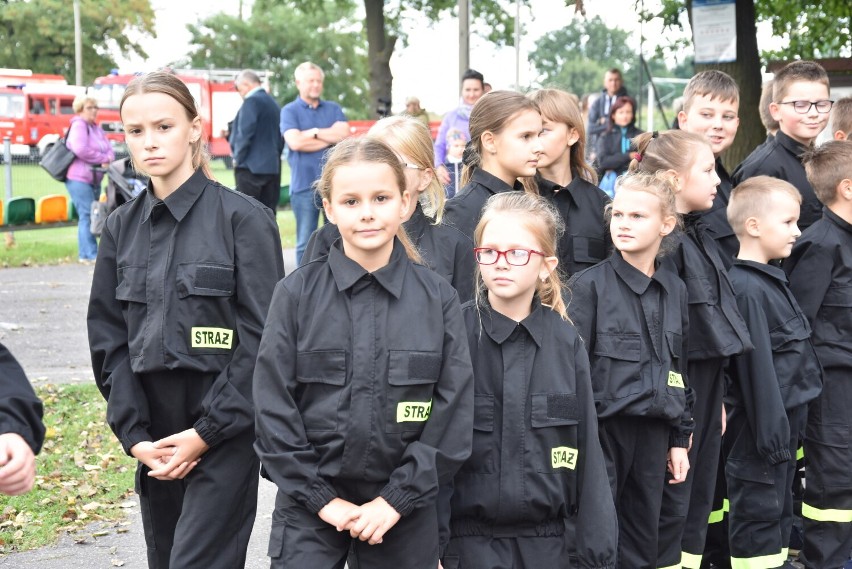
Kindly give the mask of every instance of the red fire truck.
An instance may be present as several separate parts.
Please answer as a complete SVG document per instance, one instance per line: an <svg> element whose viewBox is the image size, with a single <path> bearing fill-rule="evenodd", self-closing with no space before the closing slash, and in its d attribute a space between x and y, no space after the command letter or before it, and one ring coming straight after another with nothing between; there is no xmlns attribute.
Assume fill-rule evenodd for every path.
<svg viewBox="0 0 852 569"><path fill-rule="evenodd" d="M62 75L36 74L29 70L0 68L0 138L10 137L12 144L12 153L17 156L26 155L36 157L59 138L67 133L73 113L72 104L75 97L85 90L81 87L69 86Z"/></svg>
<svg viewBox="0 0 852 569"><path fill-rule="evenodd" d="M205 137L209 140L209 151L213 157L225 157L230 155L230 148L224 135L228 128L228 123L233 120L242 103L242 99L234 87L234 80L240 70L176 69L172 71L186 84L197 103L202 119ZM89 93L98 101L100 108L98 120L110 140L117 144L124 144L124 136L118 111L119 104L127 84L136 76L133 74L113 74L95 79L93 86L89 88ZM263 85L268 89L271 72L259 72Z"/></svg>

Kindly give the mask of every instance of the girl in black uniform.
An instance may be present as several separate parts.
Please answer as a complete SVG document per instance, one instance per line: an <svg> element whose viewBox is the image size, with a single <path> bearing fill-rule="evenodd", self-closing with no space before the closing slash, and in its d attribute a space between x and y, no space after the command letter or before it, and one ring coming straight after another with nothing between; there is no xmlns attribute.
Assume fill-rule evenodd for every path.
<svg viewBox="0 0 852 569"><path fill-rule="evenodd" d="M534 176L543 144L539 138L542 128L542 119L537 105L522 94L512 91L492 91L478 100L470 114L470 127L471 139L465 151L465 164L461 182L464 187L447 203L444 220L472 239L474 230L479 220L483 206L489 197L495 194L512 191L524 191L524 187L518 178ZM469 277L473 283L473 273Z"/></svg>
<svg viewBox="0 0 852 569"><path fill-rule="evenodd" d="M440 222L444 214L445 195L443 187L433 171L434 153L429 129L420 121L406 116L393 116L378 120L367 135L384 142L396 152L404 163L406 179L406 189L412 195L404 223L406 232L420 253L423 263L448 280L458 292L461 303L473 298L474 283L471 277L474 261L470 252L473 246L472 241L454 227ZM341 236L336 224L327 223L312 234L302 258L303 265L327 254L332 243Z"/></svg>
<svg viewBox="0 0 852 569"><path fill-rule="evenodd" d="M720 179L716 172L714 155L707 139L699 135L678 130L659 133L645 133L635 140L639 153L631 165L632 171L649 173L663 171L676 185L676 207L684 222L684 234L677 248L666 262L671 262L687 287L690 329L687 373L696 398L693 417L695 424L693 444L689 454L693 472L686 484L666 487L660 523L660 545L659 562L661 567L680 565L692 569L700 568L718 470L723 420L722 398L725 386L724 367L729 358L752 348L750 336L738 308L721 249L702 214L713 207ZM688 525L687 539L681 538Z"/></svg>
<svg viewBox="0 0 852 569"><path fill-rule="evenodd" d="M528 95L539 107L542 115L543 129L540 138L543 148L537 167L538 172L534 179L539 194L545 197L555 205L565 222L566 230L560 238L558 245L559 268L566 278L603 260L608 256L611 245L608 227L604 220L604 210L610 199L597 185L597 175L585 158L585 128L578 104L571 94L555 89L542 89Z"/></svg>
<svg viewBox="0 0 852 569"><path fill-rule="evenodd" d="M266 471L279 488L268 549L273 568L343 568L351 545L355 564L361 567L435 569L439 561L436 498L440 485L449 483L460 465L469 455L473 429L473 379L457 293L446 280L417 262L418 256L400 227L410 205L402 162L387 145L370 137L343 141L331 152L318 185L328 219L337 225L341 235L326 255L299 268L276 287L259 352L254 388L257 411L257 450Z"/></svg>
<svg viewBox="0 0 852 569"><path fill-rule="evenodd" d="M561 294L562 284L557 272L556 239L562 228L560 216L543 198L528 193L512 192L490 197L477 228L475 256L480 266L477 299L463 307L475 377L474 439L472 455L455 478L451 509L450 542L443 560L444 569L491 569L497 567L547 567L568 566L569 545L578 552L583 568L612 567L615 561L616 517L597 431L587 353L568 318ZM569 544L565 523L576 517L576 544Z"/></svg>
<svg viewBox="0 0 852 569"><path fill-rule="evenodd" d="M684 482L690 465L687 456L692 426L690 394L686 374L687 301L685 285L672 270L662 267L659 259L664 242L678 224L672 183L658 175L638 174L620 178L609 214L612 239L617 250L607 260L574 276L569 285L572 295L569 311L590 355L592 379L601 440L619 521L619 567L626 569L657 568L657 529L667 469L671 475L670 485Z"/></svg>
<svg viewBox="0 0 852 569"><path fill-rule="evenodd" d="M211 181L207 171L201 122L193 98L184 83L169 73L158 72L135 78L126 89L120 107L127 143L136 167L150 175L148 190L110 214L101 239L89 303L88 329L95 379L107 403L107 419L126 452L138 459L136 490L140 498L150 568L231 568L243 566L256 508L259 463L251 447L254 439L251 383L260 338L275 283L284 274L280 240L273 213L255 200Z"/></svg>

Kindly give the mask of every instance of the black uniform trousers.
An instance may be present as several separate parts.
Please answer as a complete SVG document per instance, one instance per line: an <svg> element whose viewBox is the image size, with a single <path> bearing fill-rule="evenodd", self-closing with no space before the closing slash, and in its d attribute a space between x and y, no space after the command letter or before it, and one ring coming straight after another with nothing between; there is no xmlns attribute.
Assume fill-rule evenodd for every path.
<svg viewBox="0 0 852 569"><path fill-rule="evenodd" d="M566 535L552 536L529 536L515 537L477 536L452 537L443 560L443 569L514 569L521 568L542 569L556 566L553 560L561 560L559 567L567 568L575 566L569 563L568 542Z"/></svg>
<svg viewBox="0 0 852 569"><path fill-rule="evenodd" d="M599 421L599 435L618 517L619 538L618 543L618 567L622 569L653 569L657 568L658 542L658 528L664 486L666 482L666 465L671 425L661 419L629 416L616 416Z"/></svg>
<svg viewBox="0 0 852 569"><path fill-rule="evenodd" d="M802 509L804 528L804 547L801 560L808 569L830 569L843 567L852 549L852 433L850 429L852 409L852 374L846 369L825 368L824 374L823 394L810 404L805 441L806 484Z"/></svg>
<svg viewBox="0 0 852 569"><path fill-rule="evenodd" d="M732 567L759 567L770 569L782 566L786 561L793 521L793 505L792 484L796 466L795 458L773 465L760 455L743 407L730 407L725 438L725 448L727 452L726 477L730 503L729 522L729 542ZM788 445L792 458L796 456L800 432L807 414L807 407L803 405L786 411L790 429L790 438Z"/></svg>
<svg viewBox="0 0 852 569"><path fill-rule="evenodd" d="M181 481L161 481L147 476L150 469L140 463L136 475L136 490L139 496L149 564L149 569L231 569L244 566L248 544L255 517L259 476L259 461L252 447L255 437L253 428L235 437L223 441L205 453L194 470ZM145 375L142 381L149 404L151 417L150 435L156 440L191 428L201 415L201 402L215 380L215 375L178 370Z"/></svg>
<svg viewBox="0 0 852 569"><path fill-rule="evenodd" d="M711 563L721 568L730 567L730 554L728 542L728 520L729 504L725 474L726 455L721 451L717 467L716 483L711 512L709 516L701 567L703 568L709 567ZM722 445L724 450L724 435Z"/></svg>
<svg viewBox="0 0 852 569"><path fill-rule="evenodd" d="M435 503L415 509L408 515L403 517L384 535L382 543L374 545L351 538L348 531L339 532L306 507L279 491L277 495L268 549L272 569L344 569L348 556L350 569L436 569L439 559L438 536L438 519ZM374 500L388 482L370 483L362 481L345 481L338 479L333 482L339 497L358 505Z"/></svg>
<svg viewBox="0 0 852 569"><path fill-rule="evenodd" d="M254 198L270 209L275 213L280 197L280 174L255 174L245 168L238 167L234 170L236 190Z"/></svg>
<svg viewBox="0 0 852 569"><path fill-rule="evenodd" d="M700 569L709 517L712 510L721 445L721 412L724 387L724 364L727 359L689 360L688 367L689 386L695 391L693 443L689 453L690 469L685 483L665 485L659 529L659 567L685 567L691 569Z"/></svg>

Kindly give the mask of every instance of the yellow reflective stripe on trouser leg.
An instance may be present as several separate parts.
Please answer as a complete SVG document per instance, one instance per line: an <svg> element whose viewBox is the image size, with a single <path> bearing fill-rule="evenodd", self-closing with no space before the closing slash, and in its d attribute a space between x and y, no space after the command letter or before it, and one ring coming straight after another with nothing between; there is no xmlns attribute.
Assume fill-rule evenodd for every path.
<svg viewBox="0 0 852 569"><path fill-rule="evenodd" d="M709 524L718 523L723 521L725 514L730 511L730 505L728 499L724 499L722 508L718 510L713 511L710 513L708 522Z"/></svg>
<svg viewBox="0 0 852 569"><path fill-rule="evenodd" d="M802 505L802 516L806 518L820 522L852 523L852 510L832 509L820 509L803 502Z"/></svg>
<svg viewBox="0 0 852 569"><path fill-rule="evenodd" d="M804 457L804 448L800 446L797 450L796 456L796 460L799 461L803 459Z"/></svg>
<svg viewBox="0 0 852 569"><path fill-rule="evenodd" d="M700 569L702 560L702 555L698 555L689 553L684 551L681 558L681 566L688 569Z"/></svg>
<svg viewBox="0 0 852 569"><path fill-rule="evenodd" d="M783 565L787 558L787 549L775 554L756 557L742 558L731 557L731 569L773 569Z"/></svg>

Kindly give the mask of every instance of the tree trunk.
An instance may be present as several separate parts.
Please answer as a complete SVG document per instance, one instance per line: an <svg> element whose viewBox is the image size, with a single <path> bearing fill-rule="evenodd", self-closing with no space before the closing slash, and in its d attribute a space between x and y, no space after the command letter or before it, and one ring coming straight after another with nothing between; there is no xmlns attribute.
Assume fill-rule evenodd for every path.
<svg viewBox="0 0 852 569"><path fill-rule="evenodd" d="M392 100L391 95L393 77L390 70L389 63L397 38L386 33L383 9L385 0L364 0L366 16L368 51L370 92L373 108L378 115L380 109L390 113Z"/></svg>
<svg viewBox="0 0 852 569"><path fill-rule="evenodd" d="M737 37L736 62L701 65L695 65L696 72L711 69L717 69L727 73L738 83L740 94L739 111L740 123L734 143L723 155L723 160L727 169L731 171L747 157L753 149L766 139L766 131L760 120L758 111L762 85L761 66L757 47L754 0L736 0L736 31ZM692 23L692 0L686 0L690 23Z"/></svg>

